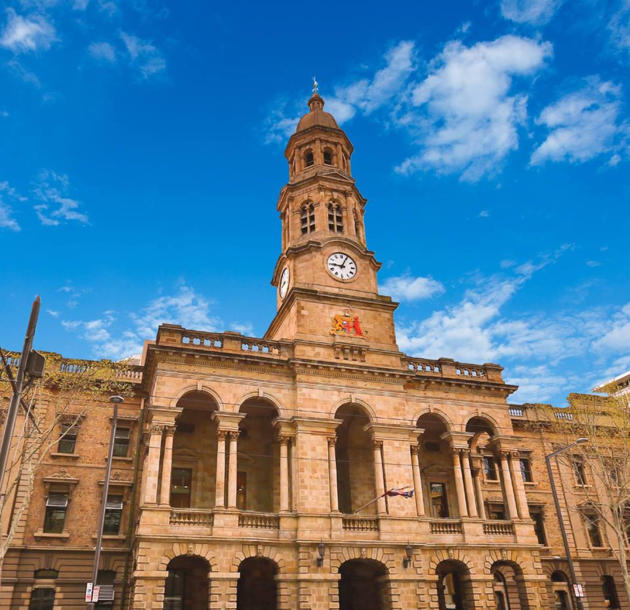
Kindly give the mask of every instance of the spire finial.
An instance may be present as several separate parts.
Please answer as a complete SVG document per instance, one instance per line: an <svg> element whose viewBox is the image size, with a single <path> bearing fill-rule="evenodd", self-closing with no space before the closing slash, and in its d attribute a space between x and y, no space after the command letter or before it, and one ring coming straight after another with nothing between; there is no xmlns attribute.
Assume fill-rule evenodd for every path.
<svg viewBox="0 0 630 610"><path fill-rule="evenodd" d="M314 95L318 95L318 83L315 76L313 76L313 93Z"/></svg>

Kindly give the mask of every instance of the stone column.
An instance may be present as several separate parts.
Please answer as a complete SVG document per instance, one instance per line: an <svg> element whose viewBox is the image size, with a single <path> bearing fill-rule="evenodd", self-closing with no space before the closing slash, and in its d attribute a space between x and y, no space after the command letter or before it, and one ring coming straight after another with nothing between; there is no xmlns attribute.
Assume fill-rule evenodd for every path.
<svg viewBox="0 0 630 610"><path fill-rule="evenodd" d="M330 512L339 512L338 501L337 476L336 461L336 437L328 437L328 451L329 473Z"/></svg>
<svg viewBox="0 0 630 610"><path fill-rule="evenodd" d="M239 431L230 431L229 441L228 474L228 508L236 508L237 494L237 458L238 444L237 442Z"/></svg>
<svg viewBox="0 0 630 610"><path fill-rule="evenodd" d="M424 516L425 512L421 474L419 464L419 449L418 445L411 445L411 453L414 489L417 513L418 516Z"/></svg>
<svg viewBox="0 0 630 610"><path fill-rule="evenodd" d="M175 430L175 426L168 426L165 430L164 452L162 460L162 472L160 498L160 504L166 506L170 505L170 495L171 481L172 465L173 441Z"/></svg>
<svg viewBox="0 0 630 610"><path fill-rule="evenodd" d="M519 518L524 519L529 519L529 513L523 478L519 467L517 467L518 453L511 453L508 457L508 461L510 469L518 513Z"/></svg>
<svg viewBox="0 0 630 610"><path fill-rule="evenodd" d="M217 445L216 468L215 495L215 507L225 507L225 462L226 456L225 454L226 440L228 432L224 430L217 430Z"/></svg>
<svg viewBox="0 0 630 610"><path fill-rule="evenodd" d="M460 517L467 517L468 515L461 465L460 458L460 449L453 449L453 471L458 504L459 514Z"/></svg>
<svg viewBox="0 0 630 610"><path fill-rule="evenodd" d="M289 480L288 457L288 448L289 438L286 436L280 436L278 440L280 444L280 464L279 468L280 482L280 512L287 512L290 510L289 503Z"/></svg>
<svg viewBox="0 0 630 610"><path fill-rule="evenodd" d="M481 480L481 470L478 464L476 468L473 463L473 481L477 499L477 503L479 515L480 518L486 520L486 515Z"/></svg>
<svg viewBox="0 0 630 610"><path fill-rule="evenodd" d="M164 428L163 424L153 424L150 429L149 448L145 468L147 473L145 483L144 504L157 504L157 493L160 459L162 436Z"/></svg>
<svg viewBox="0 0 630 610"><path fill-rule="evenodd" d="M464 480L467 499L469 516L474 518L478 517L475 495L471 471L469 450L464 450L460 455L463 467Z"/></svg>
<svg viewBox="0 0 630 610"><path fill-rule="evenodd" d="M513 485L509 467L507 453L501 450L500 458L504 492L510 519L514 519L518 517L518 513L516 505Z"/></svg>
<svg viewBox="0 0 630 610"><path fill-rule="evenodd" d="M384 495L385 491L384 486L384 478L381 448L382 450L382 441L374 440L373 443L375 487L376 494L379 499L377 501L377 513L380 515L386 513L386 504Z"/></svg>

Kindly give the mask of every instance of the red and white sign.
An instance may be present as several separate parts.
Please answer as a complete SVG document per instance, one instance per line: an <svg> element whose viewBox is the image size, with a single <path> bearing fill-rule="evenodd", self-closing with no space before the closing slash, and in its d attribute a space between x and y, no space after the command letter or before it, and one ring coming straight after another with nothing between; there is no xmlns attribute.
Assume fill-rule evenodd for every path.
<svg viewBox="0 0 630 610"><path fill-rule="evenodd" d="M98 602L99 600L100 586L96 585L98 586L94 586L92 596L92 602Z"/></svg>
<svg viewBox="0 0 630 610"><path fill-rule="evenodd" d="M90 602L92 601L92 597L93 585L90 581L89 583L86 583L85 602Z"/></svg>
<svg viewBox="0 0 630 610"><path fill-rule="evenodd" d="M579 584L575 584L573 585L574 593L576 598L583 598L584 594L583 585Z"/></svg>

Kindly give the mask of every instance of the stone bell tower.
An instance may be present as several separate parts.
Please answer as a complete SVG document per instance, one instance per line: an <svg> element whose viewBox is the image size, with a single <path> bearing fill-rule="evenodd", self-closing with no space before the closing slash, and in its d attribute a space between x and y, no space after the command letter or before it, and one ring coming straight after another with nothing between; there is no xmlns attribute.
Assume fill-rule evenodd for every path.
<svg viewBox="0 0 630 610"><path fill-rule="evenodd" d="M354 361L369 362L368 349L397 351L393 318L396 305L390 298L378 294L377 275L380 265L367 247L364 220L365 199L359 191L351 174L351 158L353 146L332 115L324 110L324 102L315 84L313 94L308 102L309 112L302 117L285 150L289 168L289 181L281 191L277 206L282 223L282 252L276 264L271 282L277 289L277 313L265 336L271 339L286 339L320 344L321 357L339 359L346 355Z"/></svg>

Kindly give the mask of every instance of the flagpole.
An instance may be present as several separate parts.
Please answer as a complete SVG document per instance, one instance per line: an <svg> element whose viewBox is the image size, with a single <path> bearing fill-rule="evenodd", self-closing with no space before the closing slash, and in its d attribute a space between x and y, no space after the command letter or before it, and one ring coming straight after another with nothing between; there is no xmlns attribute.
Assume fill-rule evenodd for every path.
<svg viewBox="0 0 630 610"><path fill-rule="evenodd" d="M356 514L368 506L376 502L380 499L386 496L391 492L404 490L410 488L410 484L402 487L396 488L392 488L386 491L381 495L371 500L357 509L351 514Z"/></svg>

